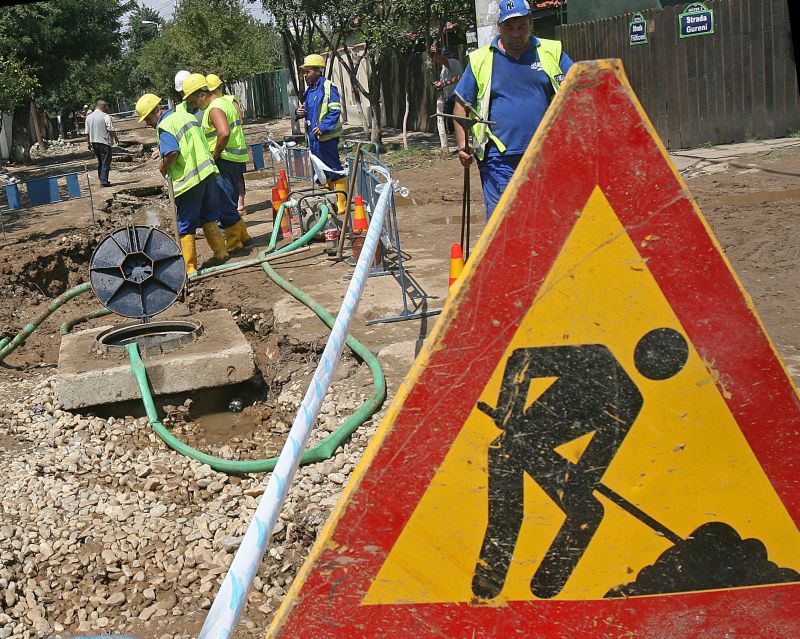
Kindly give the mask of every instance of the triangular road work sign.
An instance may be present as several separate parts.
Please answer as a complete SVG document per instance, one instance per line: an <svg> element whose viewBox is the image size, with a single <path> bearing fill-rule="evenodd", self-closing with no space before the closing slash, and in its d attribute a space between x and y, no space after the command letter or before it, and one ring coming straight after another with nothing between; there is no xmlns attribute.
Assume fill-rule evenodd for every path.
<svg viewBox="0 0 800 639"><path fill-rule="evenodd" d="M800 453L800 401L753 308L636 99L618 62L596 61L573 67L477 246L427 346L414 365L356 473L274 621L268 636L292 638L481 637L800 638Z"/></svg>

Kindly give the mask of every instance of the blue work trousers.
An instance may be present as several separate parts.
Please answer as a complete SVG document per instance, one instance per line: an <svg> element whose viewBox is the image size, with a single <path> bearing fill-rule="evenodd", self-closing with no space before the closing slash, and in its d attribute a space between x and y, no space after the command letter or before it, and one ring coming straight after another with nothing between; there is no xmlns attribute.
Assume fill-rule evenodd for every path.
<svg viewBox="0 0 800 639"><path fill-rule="evenodd" d="M241 218L238 208L238 201L245 164L240 162L234 162L220 158L215 161L220 172L215 176L219 194L220 221L223 228L227 228L238 222Z"/></svg>
<svg viewBox="0 0 800 639"><path fill-rule="evenodd" d="M178 231L180 236L195 234L197 228L209 222L217 222L220 216L219 207L218 189L215 182L215 175L209 175L198 184L175 198L178 221Z"/></svg>
<svg viewBox="0 0 800 639"><path fill-rule="evenodd" d="M501 198L522 157L522 153L517 155L487 155L478 163L486 209L486 220L488 221Z"/></svg>
<svg viewBox="0 0 800 639"><path fill-rule="evenodd" d="M338 147L340 138L335 138L323 141L319 141L313 134L309 133L308 137L309 147L310 151L331 169L334 171L342 171L343 167L339 157L339 151ZM338 179L344 176L341 174L325 171L327 177L333 179Z"/></svg>

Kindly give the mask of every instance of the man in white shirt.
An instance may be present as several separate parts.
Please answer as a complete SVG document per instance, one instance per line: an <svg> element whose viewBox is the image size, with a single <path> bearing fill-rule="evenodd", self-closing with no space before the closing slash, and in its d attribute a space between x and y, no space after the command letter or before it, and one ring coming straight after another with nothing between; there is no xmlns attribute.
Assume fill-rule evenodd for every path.
<svg viewBox="0 0 800 639"><path fill-rule="evenodd" d="M96 104L96 109L87 116L85 124L85 132L87 139L87 145L89 149L94 151L98 161L98 176L101 186L110 186L109 177L111 158L112 139L115 144L119 144L119 139L113 125L112 119L107 113L107 105L105 101L99 99Z"/></svg>
<svg viewBox="0 0 800 639"><path fill-rule="evenodd" d="M434 71L438 79L432 82L437 91L437 112L452 114L455 100L454 95L455 86L461 76L462 70L459 60L448 58L451 54L450 49L446 47L440 51L439 46L435 43L431 45L430 53L434 66ZM439 118L437 123L442 149L448 148L447 133L453 133L452 122L447 118Z"/></svg>

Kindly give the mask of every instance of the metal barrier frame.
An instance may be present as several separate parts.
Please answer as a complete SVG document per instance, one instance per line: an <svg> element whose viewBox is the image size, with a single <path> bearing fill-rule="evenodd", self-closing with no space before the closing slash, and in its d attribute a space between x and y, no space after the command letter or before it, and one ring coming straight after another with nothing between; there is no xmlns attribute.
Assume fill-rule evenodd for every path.
<svg viewBox="0 0 800 639"><path fill-rule="evenodd" d="M442 310L425 310L428 296L414 279L405 270L398 225L394 193L390 195L389 207L380 240L382 245L381 266L376 265L368 276L392 275L401 287L403 309L398 315L379 318L366 321L367 325L396 322L433 316L440 314ZM369 171L369 166L375 165L390 171L377 155L362 149L362 158L357 168L356 187L355 191L369 204L368 216L374 208L380 195L376 188L381 182L377 176ZM386 266L387 244L394 252L394 263ZM348 163L353 171L352 160L348 158ZM409 308L409 300L413 306Z"/></svg>

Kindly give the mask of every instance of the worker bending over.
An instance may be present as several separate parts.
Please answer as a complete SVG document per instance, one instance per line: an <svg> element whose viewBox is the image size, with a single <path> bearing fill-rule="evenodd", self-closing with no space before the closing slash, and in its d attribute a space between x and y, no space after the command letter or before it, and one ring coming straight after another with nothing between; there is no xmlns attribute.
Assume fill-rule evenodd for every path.
<svg viewBox="0 0 800 639"><path fill-rule="evenodd" d="M245 225L238 211L238 199L241 180L248 157L248 153L241 121L236 109L230 100L216 96L209 90L207 78L200 74L192 74L184 82L184 94L191 109L199 108L204 110L202 126L211 155L219 170L215 179L219 189L220 220L225 232L225 238L228 251L235 251L252 242Z"/></svg>
<svg viewBox="0 0 800 639"><path fill-rule="evenodd" d="M224 263L229 256L221 233L216 223L219 218L219 201L214 177L219 173L194 115L160 107L161 98L153 94L145 94L136 102L135 109L139 116L139 121L157 129L161 159L160 171L164 177L169 176L173 184L181 249L189 276L197 270L195 235L198 226L202 227L206 239L215 256L206 262L204 266L214 266Z"/></svg>

